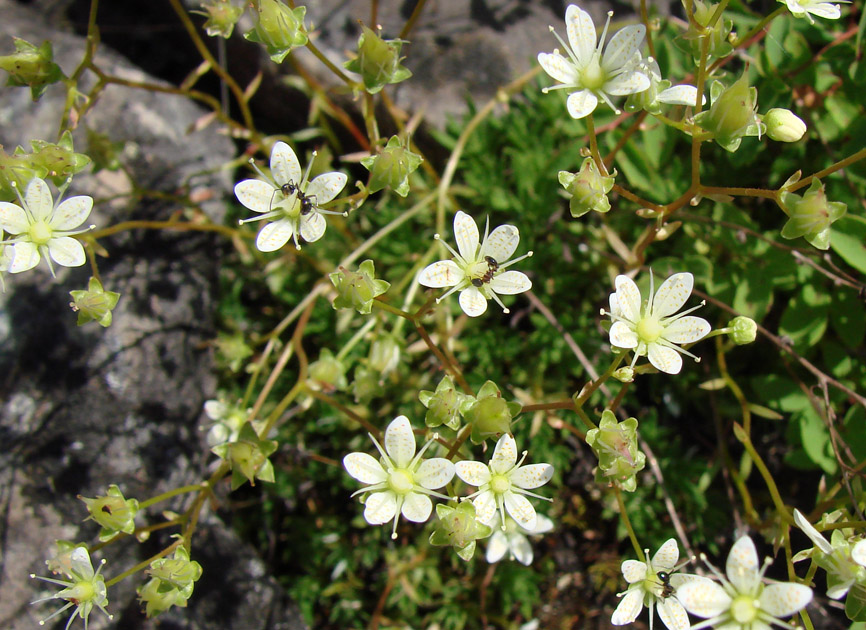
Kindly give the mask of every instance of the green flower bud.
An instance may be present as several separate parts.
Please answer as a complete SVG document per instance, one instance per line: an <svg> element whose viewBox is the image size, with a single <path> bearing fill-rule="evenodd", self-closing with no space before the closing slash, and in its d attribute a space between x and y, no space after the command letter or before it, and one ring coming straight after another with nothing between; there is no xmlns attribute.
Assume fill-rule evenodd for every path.
<svg viewBox="0 0 866 630"><path fill-rule="evenodd" d="M309 366L308 376L308 384L312 389L329 393L346 388L348 383L345 374L345 368L341 361L334 357L331 351L327 349L323 349L318 360L314 362Z"/></svg>
<svg viewBox="0 0 866 630"><path fill-rule="evenodd" d="M80 326L91 321L97 321L102 327L108 327L112 321L112 311L116 306L120 296L118 292L105 291L101 283L97 278L91 277L86 290L75 290L70 292L72 299L70 306L73 311L78 313L77 325Z"/></svg>
<svg viewBox="0 0 866 630"><path fill-rule="evenodd" d="M232 372L239 372L243 366L246 359L252 355L253 351L247 343L245 337L240 333L220 333L217 338L216 343L217 354L220 360L226 364Z"/></svg>
<svg viewBox="0 0 866 630"><path fill-rule="evenodd" d="M372 95L378 92L386 85L397 83L405 80L412 76L411 72L400 64L401 59L400 54L403 40L384 40L376 32L363 25L358 44L358 53L356 58L344 64L346 69L361 75L365 90Z"/></svg>
<svg viewBox="0 0 866 630"><path fill-rule="evenodd" d="M725 149L732 152L738 148L744 136L760 136L764 128L764 124L756 114L757 104L757 89L749 86L745 72L742 77L729 87L725 89L720 82L714 82L711 88L711 105L710 109L695 116L695 123L712 134L717 143Z"/></svg>
<svg viewBox="0 0 866 630"><path fill-rule="evenodd" d="M428 427L435 428L443 424L453 430L457 431L461 425L460 418L475 402L475 398L460 392L455 388L452 378L446 374L440 382L434 392L424 391L419 392L419 399L428 410L425 416L425 422Z"/></svg>
<svg viewBox="0 0 866 630"><path fill-rule="evenodd" d="M227 40L231 35L235 27L243 12L243 7L231 5L231 0L211 0L202 4L203 11L195 11L195 12L208 18L203 26L209 37L221 37Z"/></svg>
<svg viewBox="0 0 866 630"><path fill-rule="evenodd" d="M691 50L696 63L700 61L703 38L709 40L707 59L711 60L728 56L734 50L729 40L733 24L731 20L722 18L716 21L711 30L707 28L719 4L705 3L700 0L694 0L693 7L695 21L698 26L691 24L685 36L691 43ZM687 0L682 0L685 8Z"/></svg>
<svg viewBox="0 0 866 630"><path fill-rule="evenodd" d="M752 319L744 316L738 316L732 320L728 325L731 330L730 335L736 345L742 345L748 344L754 342L756 338L757 326L756 322Z"/></svg>
<svg viewBox="0 0 866 630"><path fill-rule="evenodd" d="M409 193L409 175L416 170L423 160L421 156L410 151L408 147L408 142L404 145L398 136L392 136L383 150L377 155L372 155L362 159L361 164L371 172L369 187L371 193L388 187L403 198Z"/></svg>
<svg viewBox="0 0 866 630"><path fill-rule="evenodd" d="M360 404L367 404L375 397L381 395L384 391L378 374L369 368L359 366L355 370L351 388L355 401Z"/></svg>
<svg viewBox="0 0 866 630"><path fill-rule="evenodd" d="M492 534L492 528L477 521L475 508L471 501L462 501L455 507L451 507L444 504L437 504L436 509L438 520L435 530L429 540L430 544L437 546L452 546L461 559L468 561L473 557L476 546L476 540L487 538Z"/></svg>
<svg viewBox="0 0 866 630"><path fill-rule="evenodd" d="M788 142L795 142L801 139L805 133L807 128L803 120L794 114L789 110L781 108L771 108L763 117L763 121L766 126L766 131L768 136L775 141Z"/></svg>
<svg viewBox="0 0 866 630"><path fill-rule="evenodd" d="M375 272L373 260L365 260L359 267L358 272L352 272L342 267L328 276L338 293L333 303L334 309L355 308L360 314L370 314L372 307L372 302L376 297L385 293L391 285L387 281L375 279Z"/></svg>
<svg viewBox="0 0 866 630"><path fill-rule="evenodd" d="M306 7L302 6L292 9L278 0L260 0L254 28L243 36L248 40L264 44L271 59L276 63L281 63L293 48L306 45L308 39L303 22L305 15Z"/></svg>
<svg viewBox="0 0 866 630"><path fill-rule="evenodd" d="M247 481L253 486L256 478L268 482L274 482L274 471L273 466L268 457L277 450L277 441L260 439L254 428L248 423L242 427L237 441L217 445L210 450L232 466L232 472L231 489L234 490Z"/></svg>
<svg viewBox="0 0 866 630"><path fill-rule="evenodd" d="M78 498L84 501L92 519L102 526L99 536L100 541L105 541L110 539L120 532L131 534L136 530L134 520L139 508L139 502L135 499L126 500L117 485L111 485L105 495L94 498L79 496Z"/></svg>
<svg viewBox="0 0 866 630"><path fill-rule="evenodd" d="M634 369L629 366L625 366L614 371L613 377L621 382L626 383L630 383L634 381Z"/></svg>
<svg viewBox="0 0 866 630"><path fill-rule="evenodd" d="M137 591L140 600L146 607L145 611L148 618L154 617L173 606L186 607L188 599L192 594L195 582L201 577L202 569L198 562L190 560L189 553L184 546L180 546L175 551L172 558L163 558L153 561L148 572L151 576L150 580Z"/></svg>
<svg viewBox="0 0 866 630"><path fill-rule="evenodd" d="M497 439L506 433L510 432L513 417L521 411L521 404L514 402L507 402L501 398L501 392L493 381L487 381L479 390L476 400L466 411L464 415L468 423L472 424L471 441L475 444L479 444L490 438Z"/></svg>
<svg viewBox="0 0 866 630"><path fill-rule="evenodd" d="M795 194L787 192L783 192L780 198L780 207L790 217L781 231L781 237L788 239L793 239L802 236L815 247L822 250L827 250L830 245L830 226L847 212L846 204L839 202L829 202L826 197L824 185L817 179L813 179L809 188L802 198Z"/></svg>
<svg viewBox="0 0 866 630"><path fill-rule="evenodd" d="M246 409L235 403L229 403L222 398L205 401L204 410L208 418L213 421L207 434L207 444L212 447L228 442L236 441L240 434L241 429L247 422L251 409Z"/></svg>
<svg viewBox="0 0 866 630"><path fill-rule="evenodd" d="M596 481L613 483L626 491L633 492L636 488L636 473L644 468L646 458L637 446L637 431L638 421L633 417L618 423L612 410L604 410L598 427L587 432L586 441L598 458L599 464L596 470Z"/></svg>
<svg viewBox="0 0 866 630"><path fill-rule="evenodd" d="M578 217L582 216L591 210L602 213L608 212L610 208L610 203L607 196L613 186L615 180L614 176L602 176L592 157L587 157L583 162L579 172L574 174L561 170L558 175L560 184L566 189L571 196L569 204L570 211L573 217Z"/></svg>
<svg viewBox="0 0 866 630"><path fill-rule="evenodd" d="M53 62L53 51L51 42L47 41L38 47L20 38L13 38L16 52L10 55L0 56L0 68L9 73L8 86L30 86L33 101L38 100L48 85L63 80L65 76L59 66Z"/></svg>
<svg viewBox="0 0 866 630"><path fill-rule="evenodd" d="M368 367L373 371L379 374L382 379L386 377L399 366L401 353L401 344L393 335L387 334L381 334L375 339L371 345L368 361Z"/></svg>

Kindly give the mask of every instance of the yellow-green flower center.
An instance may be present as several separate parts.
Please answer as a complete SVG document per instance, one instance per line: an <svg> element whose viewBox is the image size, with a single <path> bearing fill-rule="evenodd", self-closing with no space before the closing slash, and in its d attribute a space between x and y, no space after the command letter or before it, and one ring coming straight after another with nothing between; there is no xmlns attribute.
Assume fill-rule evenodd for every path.
<svg viewBox="0 0 866 630"><path fill-rule="evenodd" d="M396 469L391 472L388 479L388 484L391 490L400 495L404 495L412 491L414 485L414 481L410 472L404 469Z"/></svg>
<svg viewBox="0 0 866 630"><path fill-rule="evenodd" d="M291 219L295 219L299 218L301 211L301 203L295 194L290 196L285 197L281 204L282 209L286 216Z"/></svg>
<svg viewBox="0 0 866 630"><path fill-rule="evenodd" d="M637 325L635 331L642 342L649 344L659 339L664 331L663 327L657 319L653 317L645 317L640 320Z"/></svg>
<svg viewBox="0 0 866 630"><path fill-rule="evenodd" d="M759 611L759 601L750 595L739 595L733 601L730 609L732 617L737 623L745 625L751 623L757 618Z"/></svg>
<svg viewBox="0 0 866 630"><path fill-rule="evenodd" d="M64 597L65 599L79 603L86 602L92 600L96 593L91 580L76 582L71 588L67 589Z"/></svg>
<svg viewBox="0 0 866 630"><path fill-rule="evenodd" d="M490 488L493 493L498 494L503 494L511 489L511 483L507 476L501 474L497 474L492 476L490 483Z"/></svg>
<svg viewBox="0 0 866 630"><path fill-rule="evenodd" d="M42 219L31 224L28 233L32 242L37 246L46 245L53 236L53 232L50 226Z"/></svg>
<svg viewBox="0 0 866 630"><path fill-rule="evenodd" d="M489 268L488 262L482 259L482 260L467 265L465 272L467 278L471 279L482 278L487 272Z"/></svg>
<svg viewBox="0 0 866 630"><path fill-rule="evenodd" d="M585 89L594 90L599 90L604 84L607 78L606 74L599 64L599 54L594 54L587 66L582 69L580 73L580 83Z"/></svg>

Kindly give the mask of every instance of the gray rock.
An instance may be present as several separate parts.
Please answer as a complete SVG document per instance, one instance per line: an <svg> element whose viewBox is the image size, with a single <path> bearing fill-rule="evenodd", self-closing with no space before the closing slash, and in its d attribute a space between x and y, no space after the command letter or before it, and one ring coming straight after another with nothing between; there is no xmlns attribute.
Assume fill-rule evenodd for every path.
<svg viewBox="0 0 866 630"><path fill-rule="evenodd" d="M166 490L200 481L207 472L209 455L199 428L203 401L214 396L215 384L208 342L215 336L214 315L220 240L208 233L135 231L103 240L111 258L98 259L105 288L122 293L111 327L76 326L68 291L85 287L91 269L60 269L53 281L43 261L37 269L6 278L7 293L0 298L0 536L0 628L28 630L63 604L59 601L32 606L28 603L57 589L27 577L29 573L47 574L44 562L56 538L94 542L98 531L77 495L96 496L116 482L128 497L145 498ZM205 113L184 98L111 85L84 123L126 143L125 163L140 187L170 193L191 193L211 200L200 207L214 220L219 222L232 184L227 173L218 169L235 155L232 143L212 127L188 134L189 127ZM297 610L252 550L206 507L191 552L205 571L187 608L147 621L134 596L143 576L127 579L109 590L109 609L115 616L111 624L96 610L90 616L91 628L233 629L242 630L303 628ZM0 89L0 141L8 151L35 138L53 141L65 93L55 84L34 104L26 88ZM11 50L11 34L38 44L51 38L59 64L68 75L82 55L83 39L46 27L43 14L8 0L0 0L2 50ZM101 228L128 219L167 219L180 206L157 198L119 203L98 203L89 221ZM128 539L94 554L107 559L105 574L115 576L157 552L168 539L159 532L144 545ZM76 177L70 193L104 198L130 190L126 177L105 171ZM116 55L101 49L97 62L110 73L141 81L156 81ZM180 512L191 502L191 495L158 506ZM83 128L76 131L76 148L84 147ZM150 510L147 522L158 522L160 510ZM56 623L61 629L69 615L63 614Z"/></svg>

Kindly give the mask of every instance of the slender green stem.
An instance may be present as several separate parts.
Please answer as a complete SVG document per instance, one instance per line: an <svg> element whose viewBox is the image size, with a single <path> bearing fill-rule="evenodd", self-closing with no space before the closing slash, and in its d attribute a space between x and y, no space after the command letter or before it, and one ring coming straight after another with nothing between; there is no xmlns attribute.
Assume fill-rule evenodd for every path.
<svg viewBox="0 0 866 630"><path fill-rule="evenodd" d="M574 405L579 410L588 399L602 384L608 380L625 357L625 352L620 352L615 357L603 374L596 379L588 383L578 392L573 395Z"/></svg>
<svg viewBox="0 0 866 630"><path fill-rule="evenodd" d="M620 517L624 526L626 527L628 534L638 559L642 562L646 562L647 560L644 551L640 545L629 519L622 495L622 492L618 485L613 484L613 488L617 501L619 509Z"/></svg>
<svg viewBox="0 0 866 630"><path fill-rule="evenodd" d="M177 540L170 545L156 554L145 560L139 563L133 567L110 579L104 582L107 589L126 578L145 569L155 560L165 557L171 553L184 542L181 540Z"/></svg>
<svg viewBox="0 0 866 630"><path fill-rule="evenodd" d="M197 483L178 488L162 493L144 501L139 504L139 509L142 510L147 508L157 503L174 497L183 494L191 492L200 491L208 486L204 483Z"/></svg>
<svg viewBox="0 0 866 630"><path fill-rule="evenodd" d="M337 361L342 361L354 347L372 328L376 323L376 319L371 317L350 339L340 350L335 357Z"/></svg>
<svg viewBox="0 0 866 630"><path fill-rule="evenodd" d="M787 6L782 6L763 18L749 31L743 37L737 37L735 41L731 43L734 48L739 48L744 43L749 41L753 37L760 32L772 21L787 10Z"/></svg>
<svg viewBox="0 0 866 630"><path fill-rule="evenodd" d="M743 445L749 454L764 480L767 486L778 514L783 521L789 525L793 524L793 519L782 499L772 475L763 460L754 447L748 434L747 435L741 427L734 432L737 438ZM735 422L735 427L739 426Z"/></svg>

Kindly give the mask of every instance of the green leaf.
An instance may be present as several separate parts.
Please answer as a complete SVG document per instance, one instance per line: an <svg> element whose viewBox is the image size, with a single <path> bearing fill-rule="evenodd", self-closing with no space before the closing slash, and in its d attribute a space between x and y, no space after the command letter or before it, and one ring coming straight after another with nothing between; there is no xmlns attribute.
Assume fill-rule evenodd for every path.
<svg viewBox="0 0 866 630"><path fill-rule="evenodd" d="M853 621L866 621L866 586L859 584L854 584L848 593L845 604L845 612L847 617Z"/></svg>
<svg viewBox="0 0 866 630"><path fill-rule="evenodd" d="M752 414L766 419L775 420L780 420L784 419L784 416L766 407L754 403L750 403L748 407Z"/></svg>
<svg viewBox="0 0 866 630"><path fill-rule="evenodd" d="M779 328L781 333L790 337L795 346L810 347L817 343L825 333L828 323L830 296L822 292L818 292L812 285L805 285L798 296L791 300L782 317Z"/></svg>
<svg viewBox="0 0 866 630"><path fill-rule="evenodd" d="M830 320L833 328L848 347L856 347L862 342L866 328L866 308L857 294L852 290L845 288L840 288L833 292L832 301L832 307L830 311Z"/></svg>
<svg viewBox="0 0 866 630"><path fill-rule="evenodd" d="M772 374L754 378L752 382L753 389L761 394L762 399L774 405L784 412L794 412L802 409L810 404L808 398L792 380Z"/></svg>
<svg viewBox="0 0 866 630"><path fill-rule="evenodd" d="M838 220L831 228L831 248L850 265L862 273L866 273L866 221L861 217L849 214Z"/></svg>
<svg viewBox="0 0 866 630"><path fill-rule="evenodd" d="M809 405L795 415L795 419L799 426L802 446L810 460L828 474L835 474L838 465L833 453L829 433L824 423L813 407Z"/></svg>

